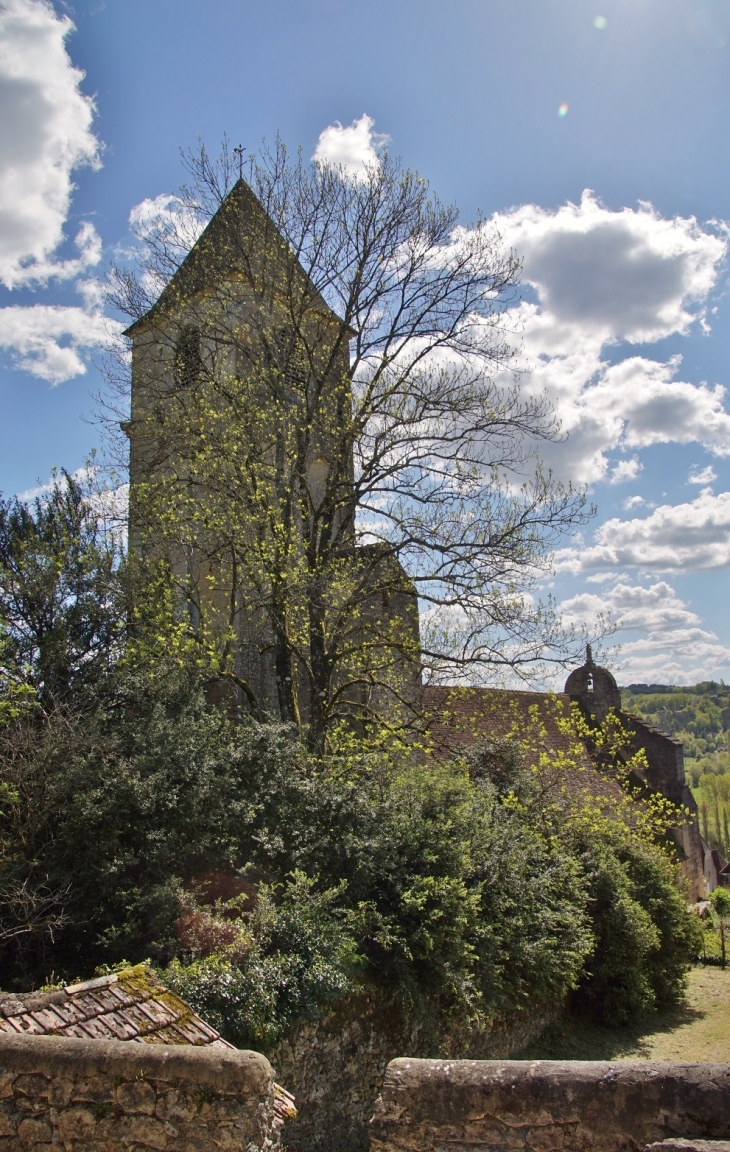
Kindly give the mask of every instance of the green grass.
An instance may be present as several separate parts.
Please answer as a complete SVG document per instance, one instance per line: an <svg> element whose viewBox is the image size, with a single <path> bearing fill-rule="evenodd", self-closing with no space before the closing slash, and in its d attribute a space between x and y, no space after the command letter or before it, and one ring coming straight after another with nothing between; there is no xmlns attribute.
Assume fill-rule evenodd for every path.
<svg viewBox="0 0 730 1152"><path fill-rule="evenodd" d="M563 1019L548 1029L539 1040L534 1042L517 1055L518 1059L600 1060L633 1060L640 1059L675 1062L709 1062L730 1063L730 969L697 966L690 971L686 1001L672 1011L656 1014L625 1028L609 1029L574 1018Z"/></svg>

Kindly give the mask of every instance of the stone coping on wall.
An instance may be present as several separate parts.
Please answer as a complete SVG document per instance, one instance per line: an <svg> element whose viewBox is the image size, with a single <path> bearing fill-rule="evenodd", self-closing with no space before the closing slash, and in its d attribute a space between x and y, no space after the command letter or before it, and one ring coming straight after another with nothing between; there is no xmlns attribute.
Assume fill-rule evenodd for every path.
<svg viewBox="0 0 730 1152"><path fill-rule="evenodd" d="M130 1152L149 1148L175 1152L197 1147L224 1148L230 1152L271 1152L278 1147L282 1118L282 1105L269 1061L260 1053L205 1046L152 1045L57 1036L0 1036L0 1150L50 1145L72 1152Z"/></svg>
<svg viewBox="0 0 730 1152"><path fill-rule="evenodd" d="M716 1141L690 1137L672 1139L648 1145L644 1152L730 1152L730 1141Z"/></svg>
<svg viewBox="0 0 730 1152"><path fill-rule="evenodd" d="M571 1061L453 1061L398 1059L390 1063L371 1125L371 1152L434 1152L448 1148L453 1152L620 1152L641 1152L651 1143L682 1137L721 1140L730 1139L730 1064L674 1064L643 1061L593 1062Z"/></svg>

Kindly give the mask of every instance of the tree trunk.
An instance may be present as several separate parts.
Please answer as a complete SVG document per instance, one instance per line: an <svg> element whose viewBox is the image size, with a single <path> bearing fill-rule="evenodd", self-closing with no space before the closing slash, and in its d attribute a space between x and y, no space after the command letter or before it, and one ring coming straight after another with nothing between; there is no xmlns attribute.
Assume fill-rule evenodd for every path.
<svg viewBox="0 0 730 1152"><path fill-rule="evenodd" d="M327 720L326 707L330 689L330 665L326 650L325 608L320 581L316 578L313 582L309 602L309 625L310 667L311 683L310 718L308 744L314 755L322 755L325 749Z"/></svg>

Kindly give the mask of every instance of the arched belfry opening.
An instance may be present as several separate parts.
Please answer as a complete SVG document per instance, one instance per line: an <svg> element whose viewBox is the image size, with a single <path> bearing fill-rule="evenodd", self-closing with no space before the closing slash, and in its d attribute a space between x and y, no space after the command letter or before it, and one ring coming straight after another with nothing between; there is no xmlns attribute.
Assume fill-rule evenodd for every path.
<svg viewBox="0 0 730 1152"><path fill-rule="evenodd" d="M621 707L621 695L615 679L608 670L595 664L592 654L591 646L587 644L585 664L571 672L566 681L564 691L574 702L578 703L587 715L599 721L605 719L611 709L618 711Z"/></svg>
<svg viewBox="0 0 730 1152"><path fill-rule="evenodd" d="M201 335L199 327L191 325L185 325L181 330L176 343L175 352L175 383L178 388L186 388L194 386L200 379L203 369L203 363L201 351Z"/></svg>

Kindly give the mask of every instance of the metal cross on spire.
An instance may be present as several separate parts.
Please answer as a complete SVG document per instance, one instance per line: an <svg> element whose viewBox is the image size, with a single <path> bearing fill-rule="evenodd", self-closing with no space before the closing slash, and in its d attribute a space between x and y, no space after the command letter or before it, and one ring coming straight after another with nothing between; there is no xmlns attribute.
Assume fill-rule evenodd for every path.
<svg viewBox="0 0 730 1152"><path fill-rule="evenodd" d="M246 149L240 145L233 149L234 153L238 156L239 168L239 179L243 179L243 155Z"/></svg>

